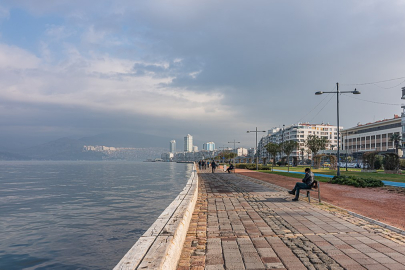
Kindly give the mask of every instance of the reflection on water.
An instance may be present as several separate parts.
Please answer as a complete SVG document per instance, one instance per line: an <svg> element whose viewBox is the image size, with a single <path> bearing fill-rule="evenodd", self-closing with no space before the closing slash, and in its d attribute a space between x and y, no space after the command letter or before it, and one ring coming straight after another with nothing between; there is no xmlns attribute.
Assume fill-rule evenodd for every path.
<svg viewBox="0 0 405 270"><path fill-rule="evenodd" d="M0 269L111 269L178 194L182 190L191 174L192 164L117 162L0 162Z"/></svg>

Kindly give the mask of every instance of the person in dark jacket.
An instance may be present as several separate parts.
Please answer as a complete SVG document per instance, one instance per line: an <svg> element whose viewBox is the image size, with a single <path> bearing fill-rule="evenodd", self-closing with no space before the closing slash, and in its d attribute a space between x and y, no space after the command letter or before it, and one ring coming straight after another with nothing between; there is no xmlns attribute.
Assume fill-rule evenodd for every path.
<svg viewBox="0 0 405 270"><path fill-rule="evenodd" d="M313 174L309 168L306 168L305 171L305 175L301 182L297 182L293 190L287 192L290 194L295 195L295 198L291 200L295 201L298 201L299 197L299 191L302 189L310 189L312 184L314 180L314 178Z"/></svg>
<svg viewBox="0 0 405 270"><path fill-rule="evenodd" d="M215 173L215 168L216 170L217 165L214 160L211 162L212 173Z"/></svg>

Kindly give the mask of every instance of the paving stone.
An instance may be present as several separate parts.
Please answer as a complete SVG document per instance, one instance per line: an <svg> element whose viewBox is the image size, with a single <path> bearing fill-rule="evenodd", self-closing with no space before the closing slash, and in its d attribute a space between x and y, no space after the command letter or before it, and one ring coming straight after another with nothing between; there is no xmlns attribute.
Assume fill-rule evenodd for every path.
<svg viewBox="0 0 405 270"><path fill-rule="evenodd" d="M312 269L316 270L331 269L335 270L348 269L405 269L405 237L358 218L345 213L331 210L326 205L320 206L302 201L295 203L285 200L288 196L283 188L248 177L235 174L216 173L214 174L201 172L199 176L199 192L198 199L180 259L178 269L256 269Z"/></svg>

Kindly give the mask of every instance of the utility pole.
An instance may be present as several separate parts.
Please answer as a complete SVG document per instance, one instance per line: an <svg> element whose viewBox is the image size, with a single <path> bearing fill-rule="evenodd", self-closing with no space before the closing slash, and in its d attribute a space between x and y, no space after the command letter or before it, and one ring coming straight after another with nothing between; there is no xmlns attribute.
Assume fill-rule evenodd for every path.
<svg viewBox="0 0 405 270"><path fill-rule="evenodd" d="M257 142L257 133L260 132L267 132L265 131L258 131L257 126L255 131L247 131L247 133L251 133L252 132L256 133L256 170L258 170L258 157Z"/></svg>

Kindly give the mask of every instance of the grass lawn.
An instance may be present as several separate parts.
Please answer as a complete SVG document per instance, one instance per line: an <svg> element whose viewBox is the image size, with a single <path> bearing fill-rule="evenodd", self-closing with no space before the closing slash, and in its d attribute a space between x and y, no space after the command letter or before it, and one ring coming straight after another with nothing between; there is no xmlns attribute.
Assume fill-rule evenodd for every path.
<svg viewBox="0 0 405 270"><path fill-rule="evenodd" d="M291 173L285 172L273 172L269 170L259 170L260 172L267 173L275 174L285 176L294 178L301 179L305 176L304 175ZM331 179L330 178L315 176L315 180L322 182L327 182Z"/></svg>
<svg viewBox="0 0 405 270"><path fill-rule="evenodd" d="M405 175L385 174L383 170L378 171L375 173L361 172L361 169L355 168L348 168L347 173L345 168L340 168L341 175L354 176L365 178L374 178L376 179L397 182L401 182L405 183ZM336 170L331 170L328 168L321 168L319 169L312 169L312 172L315 173L331 175L336 175ZM302 175L290 174L288 173L280 174L284 172L270 172L272 173L288 176L299 178L303 177ZM290 171L296 171L303 172L307 166L301 166L297 167L290 167ZM274 169L279 170L288 170L288 167L281 167L275 166ZM321 177L316 176L316 180L317 179L323 182L324 181L320 179ZM269 172L264 170L260 172ZM327 179L329 178L324 178Z"/></svg>

